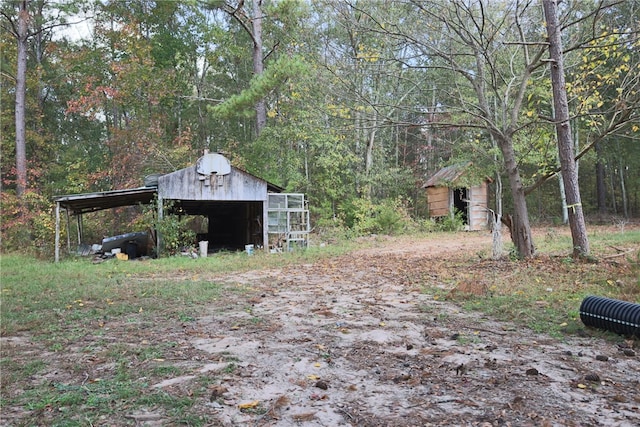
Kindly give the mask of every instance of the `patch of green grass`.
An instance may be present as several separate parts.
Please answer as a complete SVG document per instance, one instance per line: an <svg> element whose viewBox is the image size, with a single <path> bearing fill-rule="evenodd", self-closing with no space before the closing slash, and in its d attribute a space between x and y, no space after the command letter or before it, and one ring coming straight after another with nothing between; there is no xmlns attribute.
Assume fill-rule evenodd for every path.
<svg viewBox="0 0 640 427"><path fill-rule="evenodd" d="M173 377L181 375L185 371L175 366L168 365L166 366L159 366L152 368L149 372L149 376L160 377Z"/></svg>
<svg viewBox="0 0 640 427"><path fill-rule="evenodd" d="M132 408L145 407L162 408L172 426L179 424L179 420L193 420L195 425L203 425L207 420L200 415L189 413L196 400L207 389L201 387L201 392L192 396L173 396L161 390L151 389L146 382L132 379L140 373L131 370L128 363L124 361L118 365L116 374L110 378L96 379L72 384L43 382L25 389L21 394L12 398L3 398L3 405L21 406L33 414L48 413L55 418L55 422L34 420L35 425L86 425L99 420L101 416L107 416L116 424L126 422L122 417L122 410L126 407L129 412ZM153 377L180 374L180 369L173 367L153 368L149 373ZM87 419L78 419L79 414L85 414Z"/></svg>
<svg viewBox="0 0 640 427"><path fill-rule="evenodd" d="M2 276L0 293L3 301L0 330L3 335L12 335L21 331L47 330L52 325L73 322L84 324L103 320L107 318L125 316L141 311L157 311L161 306L168 310L173 306L183 322L195 318L198 313L197 307L219 298L229 288L206 278L212 274L253 269L279 268L290 265L307 263L345 253L356 246L350 243L311 248L307 250L277 254L266 254L259 251L253 256L248 256L243 252L217 254L206 258L194 259L183 257L174 257L151 260L127 262L112 260L99 264L92 264L88 258L72 258L56 263L45 261L22 255L2 254ZM184 313L184 305L195 306L191 313Z"/></svg>
<svg viewBox="0 0 640 427"><path fill-rule="evenodd" d="M208 426L212 425L210 420L208 417L201 415L196 415L184 414L176 418L176 423L179 425L191 426L192 427Z"/></svg>
<svg viewBox="0 0 640 427"><path fill-rule="evenodd" d="M236 371L238 367L236 363L230 362L232 363L228 363L227 366L221 371L225 374L231 374L235 372Z"/></svg>
<svg viewBox="0 0 640 427"><path fill-rule="evenodd" d="M241 408L241 412L248 414L257 415L262 415L266 414L268 410L264 405L260 404L246 408Z"/></svg>
<svg viewBox="0 0 640 427"><path fill-rule="evenodd" d="M178 313L178 320L181 322L193 322L197 319L195 317L189 314L183 312L179 312L181 313Z"/></svg>
<svg viewBox="0 0 640 427"><path fill-rule="evenodd" d="M45 370L49 366L45 361L40 359L26 360L8 355L0 360L0 371L2 374L2 381L3 387L17 382L24 381L33 376Z"/></svg>
<svg viewBox="0 0 640 427"><path fill-rule="evenodd" d="M538 256L531 260L510 261L506 266L487 260L471 261L461 270L469 273L462 275L461 283L478 292L464 292L464 287L444 295L436 289L432 290L441 298L459 302L465 309L483 312L503 321L509 321L537 332L548 333L555 337L584 332L584 327L579 316L579 306L585 297L593 295L638 302L640 298L640 248L630 252L626 258L620 257L620 262L607 262L591 263L574 260L570 255L571 236L553 234L550 238L539 239ZM590 237L592 252L596 258L608 255L612 246L619 249L628 247L637 248L640 240L640 231L628 231L621 235L602 233ZM562 255L557 255L559 248L563 248ZM469 282L477 286L470 287Z"/></svg>

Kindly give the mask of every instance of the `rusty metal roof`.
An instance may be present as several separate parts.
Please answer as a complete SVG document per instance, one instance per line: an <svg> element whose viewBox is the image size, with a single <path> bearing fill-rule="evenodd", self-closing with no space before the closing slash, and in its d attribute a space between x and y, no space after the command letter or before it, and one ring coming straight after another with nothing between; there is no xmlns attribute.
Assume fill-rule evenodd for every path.
<svg viewBox="0 0 640 427"><path fill-rule="evenodd" d="M54 202L59 203L61 208L66 209L70 214L75 215L124 206L134 206L140 204L150 204L154 199L158 190L156 186L147 186L130 189L115 190L98 192L74 194L57 196L53 198ZM267 191L278 193L284 191L281 187L267 182ZM259 180L263 180L254 175L248 174ZM189 202L183 202L186 206Z"/></svg>
<svg viewBox="0 0 640 427"><path fill-rule="evenodd" d="M71 214L80 214L124 206L131 206L139 204L149 204L154 198L157 192L157 187L138 187L138 188L88 193L57 196L53 200L63 208L68 210Z"/></svg>
<svg viewBox="0 0 640 427"><path fill-rule="evenodd" d="M158 193L157 183L160 178L174 175L191 168L195 168L198 166L192 166L164 175L156 174L148 176L149 183L145 177L145 186L131 189L127 189L57 196L53 199L59 206L65 209L70 213L75 215L107 209L125 206L132 206L140 204L150 204L154 199ZM265 182L267 187L267 192L283 192L282 188L245 171L228 165L229 167L243 173L256 180ZM219 161L223 159L223 163L228 161L223 155L205 152L205 156L201 157L198 161L212 158ZM178 202L183 202L184 207L189 207L189 201L182 200L182 197L177 197ZM191 207L191 210L199 210ZM156 185L151 184L155 181Z"/></svg>
<svg viewBox="0 0 640 427"><path fill-rule="evenodd" d="M448 186L453 183L459 178L460 178L468 167L472 165L472 162L467 162L450 165L440 170L429 178L423 186L423 188L443 186Z"/></svg>

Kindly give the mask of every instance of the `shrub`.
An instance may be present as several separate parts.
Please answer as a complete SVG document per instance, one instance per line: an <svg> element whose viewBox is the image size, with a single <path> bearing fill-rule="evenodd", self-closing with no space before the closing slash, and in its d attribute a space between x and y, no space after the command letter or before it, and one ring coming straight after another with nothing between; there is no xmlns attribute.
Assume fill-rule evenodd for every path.
<svg viewBox="0 0 640 427"><path fill-rule="evenodd" d="M409 214L406 204L402 199L387 199L377 204L368 198L359 198L351 201L342 206L341 215L345 225L351 229L355 235L377 234L378 233L391 235L400 233L416 227Z"/></svg>
<svg viewBox="0 0 640 427"><path fill-rule="evenodd" d="M196 233L189 227L189 221L183 220L177 215L168 214L161 219L156 221L156 229L160 234L162 251L171 255L174 255L178 253L185 247L190 247L194 244L196 237Z"/></svg>
<svg viewBox="0 0 640 427"><path fill-rule="evenodd" d="M143 215L138 222L139 226L154 229L159 233L163 255L164 254L174 255L180 252L184 247L192 247L195 243L196 237L196 233L191 226L193 220L184 218L170 213L173 207L173 202L164 202L164 210L162 218L158 218L157 200L144 207Z"/></svg>
<svg viewBox="0 0 640 427"><path fill-rule="evenodd" d="M465 225L464 222L463 213L456 209L453 216L447 216L442 218L438 223L438 230L448 232L455 232L463 230Z"/></svg>
<svg viewBox="0 0 640 427"><path fill-rule="evenodd" d="M51 202L37 192L29 190L19 199L12 191L3 191L1 197L1 235L2 249L10 251L34 251L37 255L45 257L53 253L55 237L55 222L51 210ZM61 239L65 236L63 229Z"/></svg>

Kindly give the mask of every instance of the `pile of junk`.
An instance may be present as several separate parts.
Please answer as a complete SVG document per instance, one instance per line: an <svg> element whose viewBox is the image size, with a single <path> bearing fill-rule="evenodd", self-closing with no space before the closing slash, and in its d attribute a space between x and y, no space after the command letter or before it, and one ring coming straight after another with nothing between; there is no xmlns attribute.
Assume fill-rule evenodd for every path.
<svg viewBox="0 0 640 427"><path fill-rule="evenodd" d="M93 255L95 263L110 259L129 260L150 258L149 257L153 252L153 242L155 242L149 232L133 232L104 238L101 244L85 245L81 245L78 249L78 255L85 256Z"/></svg>

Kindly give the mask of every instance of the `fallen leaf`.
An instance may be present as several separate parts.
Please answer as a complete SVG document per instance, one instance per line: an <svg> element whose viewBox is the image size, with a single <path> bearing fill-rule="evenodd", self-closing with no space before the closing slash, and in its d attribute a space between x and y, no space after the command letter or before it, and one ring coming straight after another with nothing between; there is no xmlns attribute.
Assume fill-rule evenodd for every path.
<svg viewBox="0 0 640 427"><path fill-rule="evenodd" d="M228 391L227 388L221 385L216 385L212 387L211 386L212 395L211 393L210 400L212 402L224 395Z"/></svg>
<svg viewBox="0 0 640 427"><path fill-rule="evenodd" d="M299 422L306 421L310 421L315 418L315 413L309 413L293 414L292 417L295 421Z"/></svg>
<svg viewBox="0 0 640 427"><path fill-rule="evenodd" d="M584 384L580 383L576 385L578 386L577 387L581 389L585 389L588 387Z"/></svg>
<svg viewBox="0 0 640 427"><path fill-rule="evenodd" d="M240 409L249 409L254 408L259 405L260 401L258 400L256 400L251 402L239 404L238 407Z"/></svg>

